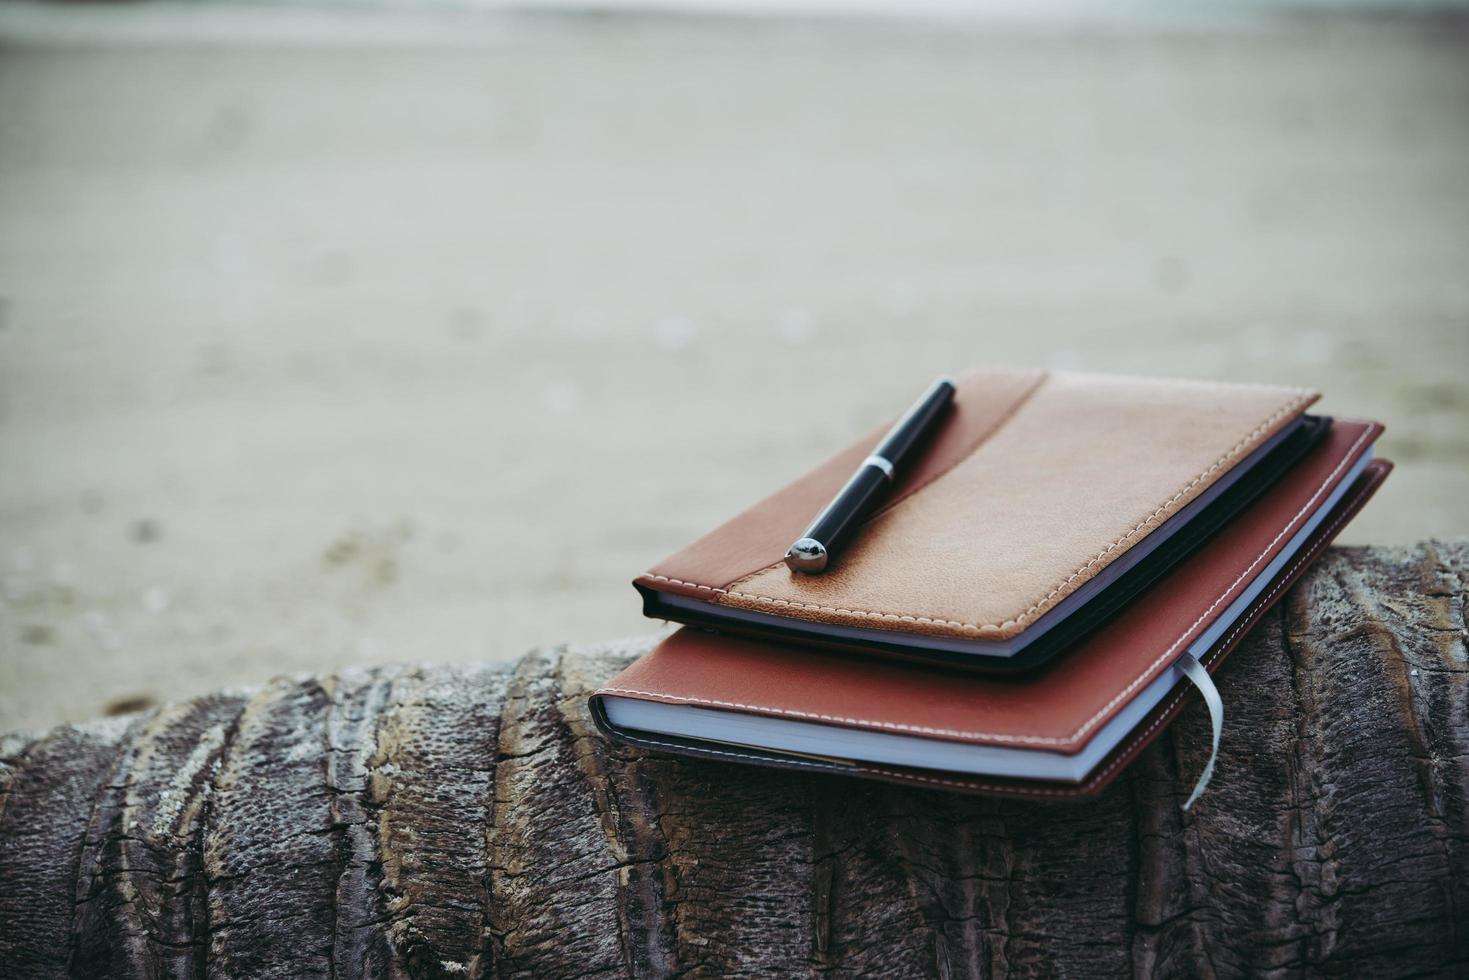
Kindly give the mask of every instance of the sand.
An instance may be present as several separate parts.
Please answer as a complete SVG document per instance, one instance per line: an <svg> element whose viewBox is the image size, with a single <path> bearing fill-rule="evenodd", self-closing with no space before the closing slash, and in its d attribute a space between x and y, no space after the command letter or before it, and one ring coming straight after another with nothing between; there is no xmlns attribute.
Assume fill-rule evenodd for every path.
<svg viewBox="0 0 1469 980"><path fill-rule="evenodd" d="M1328 392L1323 410L1386 420L1382 451L1401 468L1343 540L1384 544L1469 532L1469 34L1446 21L1297 19L1183 25L861 24L824 21L439 15L400 31L403 15L248 12L219 28L220 8L8 8L0 23L0 347L0 729L50 725L296 672L389 661L505 659L534 646L645 632L630 577L903 405L935 374L989 362L1311 384Z"/></svg>

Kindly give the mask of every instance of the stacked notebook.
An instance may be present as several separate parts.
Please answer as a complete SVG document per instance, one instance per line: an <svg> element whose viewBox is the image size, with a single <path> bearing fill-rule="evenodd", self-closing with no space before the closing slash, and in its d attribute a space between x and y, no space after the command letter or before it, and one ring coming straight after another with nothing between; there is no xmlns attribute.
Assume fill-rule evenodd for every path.
<svg viewBox="0 0 1469 980"><path fill-rule="evenodd" d="M1218 727L1220 706L1209 675L1373 494L1392 466L1371 456L1380 424L1306 414L1317 393L1284 387L1004 370L961 377L951 407L923 451L823 575L793 573L782 560L785 551L873 448L879 430L654 567L635 581L649 616L687 624L593 695L590 709L601 730L626 743L670 752L986 793L1059 797L1097 794L1172 719L1195 686L1203 690Z"/></svg>

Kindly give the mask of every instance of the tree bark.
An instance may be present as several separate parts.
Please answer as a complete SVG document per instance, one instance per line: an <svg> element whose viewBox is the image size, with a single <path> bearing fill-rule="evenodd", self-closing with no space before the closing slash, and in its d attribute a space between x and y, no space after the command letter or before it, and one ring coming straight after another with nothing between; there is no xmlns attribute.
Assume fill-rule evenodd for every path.
<svg viewBox="0 0 1469 980"><path fill-rule="evenodd" d="M254 692L225 692L122 719L0 739L0 972L7 976L340 976L429 977L718 974L931 976L1464 975L1469 969L1469 839L1464 806L1469 779L1469 632L1465 618L1469 539L1403 549L1332 550L1221 669L1227 716L1218 774L1192 813L1178 809L1208 753L1208 717L1197 703L1100 799L1079 805L984 799L649 754L608 744L589 727L584 697L650 641L531 653L510 666L373 669L321 678L281 678Z"/></svg>

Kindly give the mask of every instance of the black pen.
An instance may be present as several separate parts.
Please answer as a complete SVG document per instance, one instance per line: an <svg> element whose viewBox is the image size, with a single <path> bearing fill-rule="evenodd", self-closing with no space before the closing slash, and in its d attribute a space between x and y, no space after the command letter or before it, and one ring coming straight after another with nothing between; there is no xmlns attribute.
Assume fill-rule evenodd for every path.
<svg viewBox="0 0 1469 980"><path fill-rule="evenodd" d="M814 574L822 572L846 538L872 510L875 503L893 482L896 472L908 465L924 438L934 427L953 398L955 386L952 380L940 377L891 429L833 499L814 520L801 538L792 544L784 559L792 571Z"/></svg>

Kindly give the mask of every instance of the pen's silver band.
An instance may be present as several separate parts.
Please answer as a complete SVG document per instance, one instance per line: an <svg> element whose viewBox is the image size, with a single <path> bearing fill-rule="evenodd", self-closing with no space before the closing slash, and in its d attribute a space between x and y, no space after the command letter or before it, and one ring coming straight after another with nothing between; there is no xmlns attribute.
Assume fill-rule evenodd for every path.
<svg viewBox="0 0 1469 980"><path fill-rule="evenodd" d="M881 470L889 481L893 480L894 476L893 464L887 459L879 455L874 454L867 457L863 462L863 466L872 466Z"/></svg>

